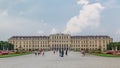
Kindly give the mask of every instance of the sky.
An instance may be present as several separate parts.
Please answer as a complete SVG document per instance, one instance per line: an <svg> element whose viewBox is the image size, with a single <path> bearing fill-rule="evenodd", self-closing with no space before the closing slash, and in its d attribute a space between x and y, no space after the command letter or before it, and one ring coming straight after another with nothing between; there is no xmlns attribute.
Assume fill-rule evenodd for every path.
<svg viewBox="0 0 120 68"><path fill-rule="evenodd" d="M0 40L5 40L5 41L12 36L41 36L59 33L63 33L67 34L84 36L87 35L107 35L113 38L115 42L116 41L120 41L120 0L0 0Z"/></svg>

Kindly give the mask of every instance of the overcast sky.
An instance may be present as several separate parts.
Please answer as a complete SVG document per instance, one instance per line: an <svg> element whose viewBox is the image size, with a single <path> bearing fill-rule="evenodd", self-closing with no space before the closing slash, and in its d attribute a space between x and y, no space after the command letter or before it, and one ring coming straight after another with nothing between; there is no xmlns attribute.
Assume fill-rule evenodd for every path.
<svg viewBox="0 0 120 68"><path fill-rule="evenodd" d="M116 41L120 41L120 0L0 0L0 40L6 40L12 36L26 36L30 35L31 36L47 35L57 33L68 33L72 35L108 35L115 39L113 40Z"/></svg>

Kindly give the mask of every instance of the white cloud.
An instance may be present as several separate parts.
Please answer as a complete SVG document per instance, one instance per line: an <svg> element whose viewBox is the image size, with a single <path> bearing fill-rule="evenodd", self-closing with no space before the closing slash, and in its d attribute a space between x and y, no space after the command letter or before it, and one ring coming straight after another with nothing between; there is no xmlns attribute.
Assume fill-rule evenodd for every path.
<svg viewBox="0 0 120 68"><path fill-rule="evenodd" d="M39 30L38 33L40 34L44 34L44 31Z"/></svg>
<svg viewBox="0 0 120 68"><path fill-rule="evenodd" d="M100 19L100 15L101 11L105 8L99 3L97 3L87 4L90 2L87 0L79 0L78 3L79 4L83 5L81 10L80 10L79 14L71 18L68 22L66 26L66 28L64 32L67 33L78 33L82 32L82 30L87 28L88 27L95 27L99 26Z"/></svg>
<svg viewBox="0 0 120 68"><path fill-rule="evenodd" d="M16 2L14 1L19 2L25 2L29 0L11 0L9 1Z"/></svg>
<svg viewBox="0 0 120 68"><path fill-rule="evenodd" d="M9 16L5 17L4 16L0 16L0 31L1 35L0 33L1 38L0 39L5 39L3 40L7 39L12 36L17 35L39 35L44 33L41 31L46 31L46 28L50 29L49 28L49 26L47 25L43 25L45 24L38 21L32 20L31 20L23 18L19 18L13 17L10 16L9 18Z"/></svg>
<svg viewBox="0 0 120 68"><path fill-rule="evenodd" d="M77 4L81 4L86 5L89 3L88 0L78 0Z"/></svg>
<svg viewBox="0 0 120 68"><path fill-rule="evenodd" d="M115 34L120 35L120 29L118 29L115 33Z"/></svg>
<svg viewBox="0 0 120 68"><path fill-rule="evenodd" d="M52 28L51 32L49 33L51 34L55 34L59 31L55 28Z"/></svg>
<svg viewBox="0 0 120 68"><path fill-rule="evenodd" d="M5 11L2 11L0 15L3 16L8 16L8 10L3 10Z"/></svg>

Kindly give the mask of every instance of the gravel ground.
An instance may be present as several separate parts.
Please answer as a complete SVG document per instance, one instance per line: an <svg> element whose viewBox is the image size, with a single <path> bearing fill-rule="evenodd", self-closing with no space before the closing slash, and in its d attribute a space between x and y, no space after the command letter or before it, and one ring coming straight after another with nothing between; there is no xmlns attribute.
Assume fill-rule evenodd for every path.
<svg viewBox="0 0 120 68"><path fill-rule="evenodd" d="M59 56L57 52L56 51L56 55L55 53L54 55L52 51L48 52L45 52L45 54L43 57L42 55L36 56L33 54L21 56L6 58L0 58L0 68L120 68L120 58L113 58L101 57L89 55L84 57L78 52L68 52L68 56L60 57Z"/></svg>

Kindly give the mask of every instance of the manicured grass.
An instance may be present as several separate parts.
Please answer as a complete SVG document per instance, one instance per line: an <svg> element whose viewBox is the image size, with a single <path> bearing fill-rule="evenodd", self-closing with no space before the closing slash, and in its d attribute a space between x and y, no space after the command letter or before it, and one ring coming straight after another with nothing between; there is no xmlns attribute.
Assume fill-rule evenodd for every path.
<svg viewBox="0 0 120 68"><path fill-rule="evenodd" d="M31 54L31 52L28 52L26 53L14 54L2 55L0 55L0 58L6 58L11 57L20 56L24 55Z"/></svg>
<svg viewBox="0 0 120 68"><path fill-rule="evenodd" d="M92 53L93 55L105 57L120 57L119 55L114 55L110 54L98 53Z"/></svg>

